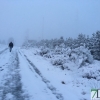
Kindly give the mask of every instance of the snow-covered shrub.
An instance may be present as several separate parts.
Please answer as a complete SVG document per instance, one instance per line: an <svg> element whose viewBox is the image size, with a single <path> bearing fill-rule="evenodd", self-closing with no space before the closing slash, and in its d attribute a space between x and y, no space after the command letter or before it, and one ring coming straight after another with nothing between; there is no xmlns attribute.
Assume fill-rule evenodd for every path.
<svg viewBox="0 0 100 100"><path fill-rule="evenodd" d="M85 73L82 77L84 78L91 79L91 78L96 79L95 75L94 77L94 72L90 71L89 73Z"/></svg>
<svg viewBox="0 0 100 100"><path fill-rule="evenodd" d="M44 56L50 58L51 58L51 62L52 64L57 66L61 66L61 68L69 70L74 69L72 68L77 66L77 68L79 68L85 65L90 64L93 62L93 58L89 50L83 46L82 46L80 47L79 47L75 49L66 48L65 50L65 48L61 49L62 48L57 48L53 51L52 52L51 54L48 53ZM62 52L64 53L61 53Z"/></svg>
<svg viewBox="0 0 100 100"><path fill-rule="evenodd" d="M80 67L86 64L86 63L90 63L90 65L93 61L93 58L89 50L83 46L76 48L69 51L70 56L69 54L69 60L75 63L76 64Z"/></svg>
<svg viewBox="0 0 100 100"><path fill-rule="evenodd" d="M42 56L48 53L49 51L49 49L45 48L41 48L40 53L41 57Z"/></svg>
<svg viewBox="0 0 100 100"><path fill-rule="evenodd" d="M56 46L54 50L52 51L54 55L62 55L67 56L68 50L71 48L61 48L57 46Z"/></svg>
<svg viewBox="0 0 100 100"><path fill-rule="evenodd" d="M43 57L50 58L51 58L53 57L49 54L44 54Z"/></svg>
<svg viewBox="0 0 100 100"><path fill-rule="evenodd" d="M56 57L58 58L53 58L51 61L52 64L58 66L58 65L62 65L67 61L63 58L62 58Z"/></svg>
<svg viewBox="0 0 100 100"><path fill-rule="evenodd" d="M56 55L59 54L63 54L62 50L63 49L58 47L58 46L56 46L54 52Z"/></svg>
<svg viewBox="0 0 100 100"><path fill-rule="evenodd" d="M67 48L59 48L57 45L55 49L50 49L45 47L41 47L38 53L36 53L46 58L49 58L53 66L54 65L59 66L63 69L72 70L74 66L75 67L79 68L85 65L90 64L93 62L93 58L89 50L83 46L73 49Z"/></svg>
<svg viewBox="0 0 100 100"><path fill-rule="evenodd" d="M63 68L71 71L78 68L78 65L77 64L73 62L68 59L67 58L65 63L63 63L62 67L63 65Z"/></svg>
<svg viewBox="0 0 100 100"><path fill-rule="evenodd" d="M82 77L85 78L90 79L94 79L98 81L100 81L100 71L98 66L98 69L96 69L93 67L89 68L84 68L84 72L82 72Z"/></svg>
<svg viewBox="0 0 100 100"><path fill-rule="evenodd" d="M48 53L47 53L42 56L46 58L50 58L54 57L54 55L52 51L50 50L48 50Z"/></svg>
<svg viewBox="0 0 100 100"><path fill-rule="evenodd" d="M69 65L68 63L64 63L63 66L64 69L70 70Z"/></svg>

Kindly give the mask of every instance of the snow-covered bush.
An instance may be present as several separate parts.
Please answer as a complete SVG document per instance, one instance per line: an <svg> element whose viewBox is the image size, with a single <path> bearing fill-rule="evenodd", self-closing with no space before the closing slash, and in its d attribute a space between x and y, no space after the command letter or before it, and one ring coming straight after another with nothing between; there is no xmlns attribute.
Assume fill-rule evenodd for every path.
<svg viewBox="0 0 100 100"><path fill-rule="evenodd" d="M63 53L61 47L60 49L57 45L54 51L55 54L62 54Z"/></svg>
<svg viewBox="0 0 100 100"><path fill-rule="evenodd" d="M66 61L66 59L57 57L58 58L55 58L51 59L51 63L54 65L58 66L59 65L63 65Z"/></svg>
<svg viewBox="0 0 100 100"><path fill-rule="evenodd" d="M57 47L54 49L50 49L42 47L41 48L41 49L38 54L39 54L44 57L49 58L50 58L52 65L60 66L61 68L70 70L74 67L77 66L77 68L79 68L87 64L87 63L90 64L93 62L93 58L89 50L83 46L73 49L67 48L61 48Z"/></svg>
<svg viewBox="0 0 100 100"><path fill-rule="evenodd" d="M52 50L48 50L48 52L42 56L46 58L50 58L54 57L54 52L53 54Z"/></svg>
<svg viewBox="0 0 100 100"><path fill-rule="evenodd" d="M96 79L95 75L94 77L94 72L90 71L91 72L86 73L82 76L83 78L92 79L90 78Z"/></svg>
<svg viewBox="0 0 100 100"><path fill-rule="evenodd" d="M45 48L41 48L40 53L41 57L42 56L48 53L49 51L49 49Z"/></svg>
<svg viewBox="0 0 100 100"><path fill-rule="evenodd" d="M86 46L81 46L77 48L73 49L68 48L70 47L66 48L61 48L57 46L56 45L55 49L50 49L45 47L41 47L39 52L36 54L38 54L48 59L49 58L51 62L52 65L54 65L58 66L63 69L72 70L74 66L75 67L79 68L85 65L93 63L93 58L90 52L87 48L84 47Z"/></svg>
<svg viewBox="0 0 100 100"><path fill-rule="evenodd" d="M70 67L71 67L69 63L64 63L62 67L65 69L70 70L71 70Z"/></svg>
<svg viewBox="0 0 100 100"><path fill-rule="evenodd" d="M43 57L50 58L52 58L52 55L51 55L47 53L48 54L44 54Z"/></svg>
<svg viewBox="0 0 100 100"><path fill-rule="evenodd" d="M100 81L100 73L99 75L100 71L100 70L90 70L86 72L82 75L83 78L92 79L96 79L94 80Z"/></svg>
<svg viewBox="0 0 100 100"><path fill-rule="evenodd" d="M94 61L94 63L83 67L79 69L78 68L78 72L80 75L81 76L84 78L90 79L93 80L100 81L100 67L99 69L100 62L98 61Z"/></svg>
<svg viewBox="0 0 100 100"><path fill-rule="evenodd" d="M86 63L90 63L90 65L93 61L93 58L89 50L83 46L76 48L69 51L70 56L69 54L69 60L75 63L76 64L80 67L86 64Z"/></svg>
<svg viewBox="0 0 100 100"><path fill-rule="evenodd" d="M52 51L54 55L58 55L61 56L59 55L66 57L70 55L71 49L69 47L65 48L56 47L53 51Z"/></svg>

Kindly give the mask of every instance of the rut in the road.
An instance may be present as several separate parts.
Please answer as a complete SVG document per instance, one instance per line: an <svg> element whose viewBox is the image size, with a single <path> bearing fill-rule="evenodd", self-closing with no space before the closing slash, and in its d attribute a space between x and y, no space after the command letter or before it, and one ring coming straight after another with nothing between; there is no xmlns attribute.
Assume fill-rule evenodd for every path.
<svg viewBox="0 0 100 100"><path fill-rule="evenodd" d="M7 48L1 51L0 50L0 54L1 54L7 50L9 48Z"/></svg>
<svg viewBox="0 0 100 100"><path fill-rule="evenodd" d="M56 98L60 100L64 100L64 99L61 93L58 93L57 89L52 85L51 86L50 81L47 80L42 74L36 66L35 68L35 65L28 59L26 55L24 55L26 59L29 63L34 69L37 74L41 77L43 82L47 85L48 89L50 89L52 93L56 96Z"/></svg>
<svg viewBox="0 0 100 100"><path fill-rule="evenodd" d="M8 67L8 71L6 75L5 74L3 81L2 79L2 83L0 87L0 100L29 100L29 97L27 93L24 92L26 91L22 89L21 76L20 78L19 67L19 61L18 54L16 53L14 54L13 54L10 60L11 60L11 62Z"/></svg>

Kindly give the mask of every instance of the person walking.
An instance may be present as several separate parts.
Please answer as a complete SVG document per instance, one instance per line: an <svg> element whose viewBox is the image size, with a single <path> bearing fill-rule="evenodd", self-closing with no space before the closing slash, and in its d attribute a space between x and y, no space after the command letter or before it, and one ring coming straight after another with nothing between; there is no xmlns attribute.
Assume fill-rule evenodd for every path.
<svg viewBox="0 0 100 100"><path fill-rule="evenodd" d="M13 47L13 43L11 41L9 44L10 53L11 52Z"/></svg>

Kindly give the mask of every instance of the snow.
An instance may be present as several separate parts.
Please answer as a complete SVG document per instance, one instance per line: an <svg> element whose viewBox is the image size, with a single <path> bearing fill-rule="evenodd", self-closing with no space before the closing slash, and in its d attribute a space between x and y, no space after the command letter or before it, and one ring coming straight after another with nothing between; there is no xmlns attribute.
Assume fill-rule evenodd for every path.
<svg viewBox="0 0 100 100"><path fill-rule="evenodd" d="M73 84L77 85L77 80L79 79L75 78L75 75L72 75L72 73L65 70L62 70L51 64L45 59L44 59L41 57L37 55L38 56L34 56L35 50L31 49L33 50L29 50L32 52L30 52L26 50L22 51L34 64L36 67L37 65L37 67L46 79L50 80L50 83L54 85L54 87L56 87L58 92L62 93L65 100L67 99L72 100L72 99L77 100L78 100L82 97L80 95L76 95L80 93L74 93L75 89L75 86L74 88ZM66 84L62 84L63 80L65 83ZM82 89L84 90L84 86ZM71 95L73 94L73 96L69 96ZM77 91L79 91L78 89Z"/></svg>
<svg viewBox="0 0 100 100"><path fill-rule="evenodd" d="M92 88L100 88L100 84L99 86L100 80L100 70L99 65L100 67L100 61L96 61L95 59L92 63L87 63L80 67L79 66L83 59L82 59L84 55L77 56L74 52L72 55L72 58L66 57L67 61L68 62L63 62L65 67L66 68L62 70L60 66L54 65L51 63L51 59L53 60L57 59L62 56L62 60L63 58L63 56L59 54L59 55L56 54L55 56L49 59L44 56L41 56L37 53L41 51L40 50L36 48L28 49L24 49L16 47L12 49L14 50L10 53L6 46L1 46L0 49L1 52L0 55L0 100L47 100L90 100L91 93L90 95L90 93ZM88 53L90 52L85 51L87 55L86 56L86 57L90 57L90 59L92 59ZM67 54L69 55L71 51L69 48ZM73 58L77 59L78 60L73 60ZM63 50L63 52L65 51L67 50ZM49 51L48 53L51 55ZM84 59L88 59L86 58L84 57Z"/></svg>
<svg viewBox="0 0 100 100"><path fill-rule="evenodd" d="M30 66L24 56L23 56L19 54L20 58L19 56L20 66L20 70L22 71L20 71L22 79L22 81L25 89L26 88L27 89L29 94L30 94L31 98L30 100L36 99L34 100L41 100L39 99L44 100L52 100L50 99L55 100L56 100L55 96L52 95L51 92L46 86L37 73L35 73L35 72L31 67L33 66ZM20 63L23 62L25 63Z"/></svg>

